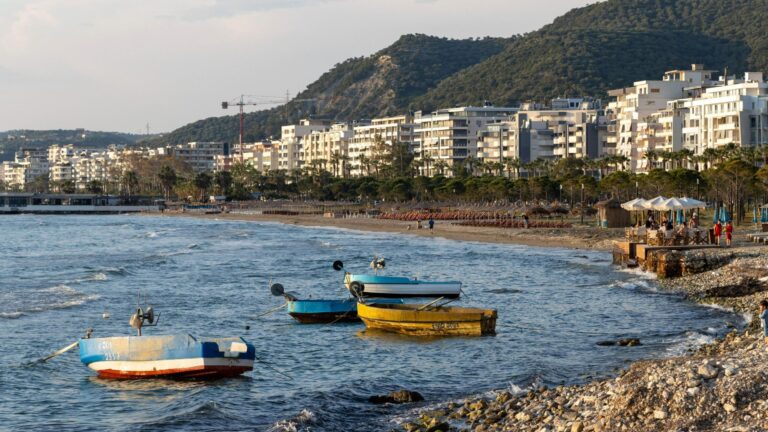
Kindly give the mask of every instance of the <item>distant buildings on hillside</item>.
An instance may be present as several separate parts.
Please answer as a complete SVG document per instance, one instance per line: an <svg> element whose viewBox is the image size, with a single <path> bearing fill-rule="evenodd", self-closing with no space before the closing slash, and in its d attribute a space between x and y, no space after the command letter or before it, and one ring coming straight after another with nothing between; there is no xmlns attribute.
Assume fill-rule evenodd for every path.
<svg viewBox="0 0 768 432"><path fill-rule="evenodd" d="M481 162L507 172L512 164L516 173L524 172L526 164L538 160L554 161L565 158L585 158L624 157L630 170L642 174L659 165L657 160L675 152L686 151L688 167L695 167L707 149L716 149L730 144L749 147L768 144L768 87L761 72L746 72L743 77L719 76L696 63L688 70L669 70L658 80L638 81L629 87L608 91L610 100L606 107L598 98L557 98L546 104L528 102L516 107L472 106L441 109L353 122L332 122L309 118L282 127L279 139L248 143L232 152L227 144L219 142L195 142L160 148L89 150L67 145L55 145L45 149L21 149L14 161L0 164L0 178L7 187L20 189L42 177L57 183L72 182L78 190L84 190L91 181L111 182L128 168L129 159L171 156L184 160L195 172L229 170L236 163L249 164L259 171L315 169L328 171L335 176L365 176L377 172L384 154L391 151L408 152L414 159L413 174L451 176L455 167Z"/></svg>

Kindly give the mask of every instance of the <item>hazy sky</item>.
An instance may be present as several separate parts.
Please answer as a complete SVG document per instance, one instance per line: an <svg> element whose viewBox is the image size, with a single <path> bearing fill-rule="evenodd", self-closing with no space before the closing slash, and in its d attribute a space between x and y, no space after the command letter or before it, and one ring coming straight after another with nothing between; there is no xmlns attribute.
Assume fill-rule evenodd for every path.
<svg viewBox="0 0 768 432"><path fill-rule="evenodd" d="M168 131L201 118L224 115L219 103L244 93L267 97L260 100L284 99L287 89L293 96L335 64L350 57L369 55L395 41L401 34L420 33L457 38L489 36L508 36L535 30L570 9L595 2L591 0L145 0L0 0L0 131L21 128L35 129L76 128L138 132L149 122L152 132Z"/></svg>

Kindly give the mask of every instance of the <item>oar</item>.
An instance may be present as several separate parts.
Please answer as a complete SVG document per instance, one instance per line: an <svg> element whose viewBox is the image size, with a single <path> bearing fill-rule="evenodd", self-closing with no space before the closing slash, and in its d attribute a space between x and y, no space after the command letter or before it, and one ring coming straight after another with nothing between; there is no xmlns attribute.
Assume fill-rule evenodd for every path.
<svg viewBox="0 0 768 432"><path fill-rule="evenodd" d="M445 298L441 296L433 301L418 308L417 311L421 311L440 301L444 299Z"/></svg>
<svg viewBox="0 0 768 432"><path fill-rule="evenodd" d="M46 357L40 359L33 363L42 363L47 361L72 349L79 345L79 341L77 341L57 351Z"/></svg>
<svg viewBox="0 0 768 432"><path fill-rule="evenodd" d="M283 304L282 305L263 313L256 316L251 319L256 319L267 315L271 313L275 312L283 308L288 305L288 302L287 302Z"/></svg>

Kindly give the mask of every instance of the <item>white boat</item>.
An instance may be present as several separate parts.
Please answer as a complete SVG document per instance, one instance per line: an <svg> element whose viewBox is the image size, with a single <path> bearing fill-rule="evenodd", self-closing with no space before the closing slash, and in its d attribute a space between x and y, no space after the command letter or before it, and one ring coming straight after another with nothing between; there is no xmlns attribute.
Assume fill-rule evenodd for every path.
<svg viewBox="0 0 768 432"><path fill-rule="evenodd" d="M418 297L432 297L459 298L462 290L462 283L458 281L426 281L415 278L392 276L387 276L376 274L354 274L346 272L344 283L353 295L360 297L384 297L395 298ZM384 259L377 258L370 264L376 273L385 267ZM344 267L341 261L335 261L333 268L339 271Z"/></svg>

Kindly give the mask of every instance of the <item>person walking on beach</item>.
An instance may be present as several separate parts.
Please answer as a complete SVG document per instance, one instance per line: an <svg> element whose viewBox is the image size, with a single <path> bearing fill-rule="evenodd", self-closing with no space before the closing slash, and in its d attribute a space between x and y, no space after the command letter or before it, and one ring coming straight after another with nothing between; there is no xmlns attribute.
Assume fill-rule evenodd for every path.
<svg viewBox="0 0 768 432"><path fill-rule="evenodd" d="M523 217L524 224L524 228L527 229L529 226L529 216L526 214L524 214Z"/></svg>
<svg viewBox="0 0 768 432"><path fill-rule="evenodd" d="M768 318L768 301L762 300L759 304L759 316L763 331L764 339L768 344L768 326L766 326L766 321Z"/></svg>
<svg viewBox="0 0 768 432"><path fill-rule="evenodd" d="M732 242L733 226L730 220L726 223L725 229L726 243L726 244L729 248L731 246Z"/></svg>
<svg viewBox="0 0 768 432"><path fill-rule="evenodd" d="M715 224L713 228L715 241L715 244L719 246L720 245L720 241L722 234L722 225L719 219Z"/></svg>
<svg viewBox="0 0 768 432"><path fill-rule="evenodd" d="M435 222L433 218L431 217L430 216L428 223L429 229L432 234L433 230Z"/></svg>

